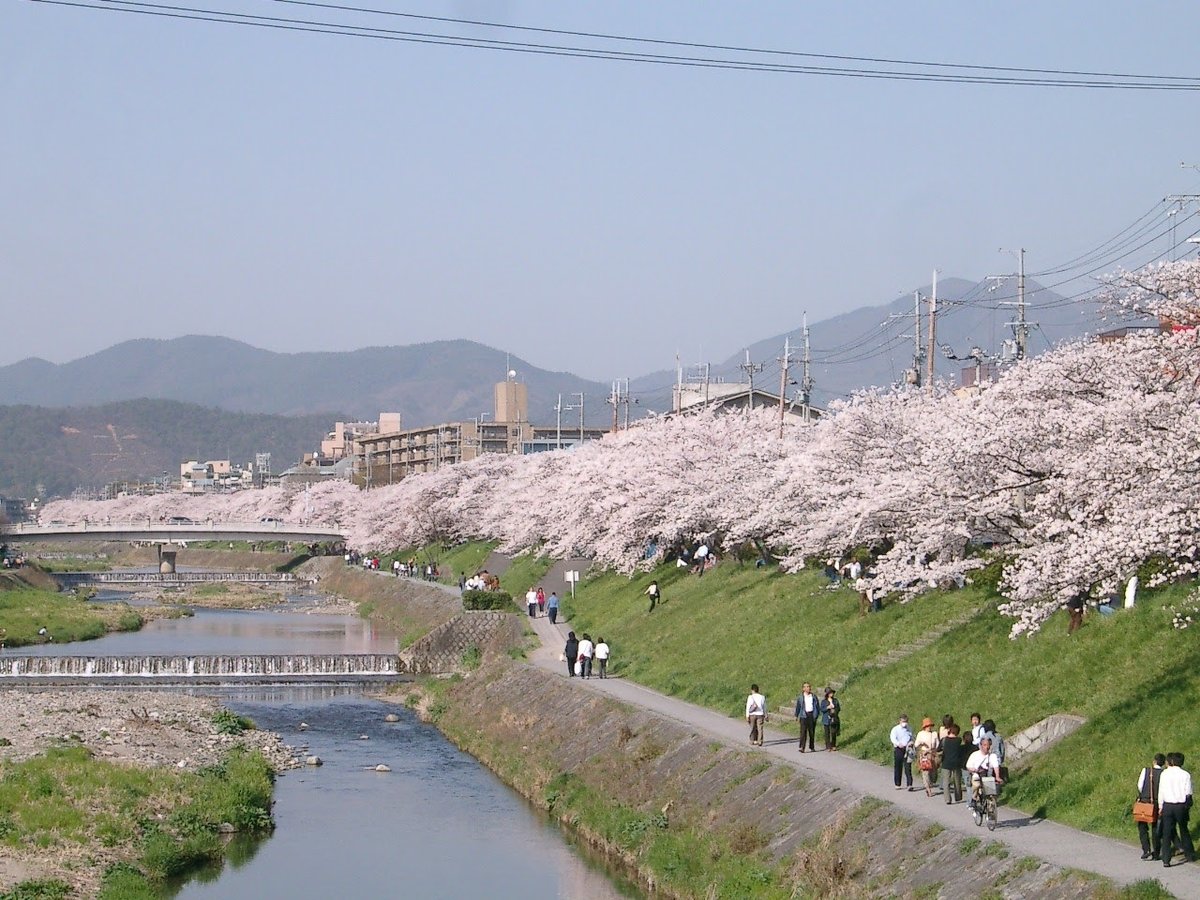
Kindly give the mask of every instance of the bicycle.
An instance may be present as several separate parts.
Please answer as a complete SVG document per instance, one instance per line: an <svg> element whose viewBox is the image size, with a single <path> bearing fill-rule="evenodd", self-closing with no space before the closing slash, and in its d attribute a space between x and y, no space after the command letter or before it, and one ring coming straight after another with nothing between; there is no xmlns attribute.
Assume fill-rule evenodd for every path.
<svg viewBox="0 0 1200 900"><path fill-rule="evenodd" d="M972 807L973 816L976 826L981 826L986 822L989 831L994 831L998 822L998 799L999 787L994 777L981 775L978 779L978 787Z"/></svg>

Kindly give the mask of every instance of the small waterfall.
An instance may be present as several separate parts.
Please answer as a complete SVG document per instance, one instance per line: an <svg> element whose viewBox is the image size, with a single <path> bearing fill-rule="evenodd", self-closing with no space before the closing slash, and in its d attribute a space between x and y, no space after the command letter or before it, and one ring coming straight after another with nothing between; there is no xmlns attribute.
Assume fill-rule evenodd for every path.
<svg viewBox="0 0 1200 900"><path fill-rule="evenodd" d="M221 680L270 680L275 679L344 678L353 679L401 675L407 668L396 654L275 654L269 655L122 656L6 656L7 666L0 668L1 680L7 682L29 679L154 679L172 681L186 681L190 679Z"/></svg>

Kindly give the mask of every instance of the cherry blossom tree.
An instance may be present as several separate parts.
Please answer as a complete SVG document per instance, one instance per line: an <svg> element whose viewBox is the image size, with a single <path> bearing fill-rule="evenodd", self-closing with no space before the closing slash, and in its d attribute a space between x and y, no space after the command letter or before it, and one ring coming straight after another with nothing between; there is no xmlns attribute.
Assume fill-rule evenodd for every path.
<svg viewBox="0 0 1200 900"><path fill-rule="evenodd" d="M1200 262L1186 260L1113 276L1107 283L1108 298L1123 310L1162 318L1175 328L1110 342L1078 341L1016 365L980 394L868 390L832 407L816 424L791 423L780 437L775 411L715 412L656 418L576 449L524 456L489 455L364 492L342 481L299 490L276 488L224 495L127 497L105 502L58 501L45 508L47 518L150 519L179 515L223 521L256 521L264 516L339 523L354 546L373 552L437 541L494 540L507 552L589 557L599 565L628 573L657 564L669 547L705 539L724 551L750 540L773 551L786 571L797 571L810 557L839 558L863 545L873 550L876 582L906 598L947 580L960 582L988 560L974 548L993 543L1005 560L1002 610L1014 618L1013 636L1032 633L1068 596L1081 591L1108 593L1148 560L1156 560L1160 579L1196 574L1200 510Z"/></svg>

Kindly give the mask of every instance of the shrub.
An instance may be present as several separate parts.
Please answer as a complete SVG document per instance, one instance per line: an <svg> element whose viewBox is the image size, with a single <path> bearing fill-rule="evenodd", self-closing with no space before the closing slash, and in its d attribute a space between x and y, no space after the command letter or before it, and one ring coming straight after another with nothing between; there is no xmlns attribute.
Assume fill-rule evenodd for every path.
<svg viewBox="0 0 1200 900"><path fill-rule="evenodd" d="M462 595L464 610L499 610L512 609L513 601L511 594L505 591L467 590Z"/></svg>
<svg viewBox="0 0 1200 900"><path fill-rule="evenodd" d="M254 722L246 717L240 716L228 709L220 708L212 715L212 722L218 734L236 735L255 728Z"/></svg>
<svg viewBox="0 0 1200 900"><path fill-rule="evenodd" d="M463 668L468 671L473 671L479 668L482 660L482 654L480 648L475 645L470 645L465 649L461 655L460 662Z"/></svg>

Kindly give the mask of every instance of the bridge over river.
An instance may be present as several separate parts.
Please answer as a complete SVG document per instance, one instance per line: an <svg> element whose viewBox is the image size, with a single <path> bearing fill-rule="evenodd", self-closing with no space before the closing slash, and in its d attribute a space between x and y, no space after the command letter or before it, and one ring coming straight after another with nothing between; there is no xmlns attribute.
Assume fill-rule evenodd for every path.
<svg viewBox="0 0 1200 900"><path fill-rule="evenodd" d="M208 684L356 682L394 679L408 673L409 665L397 654L284 654L262 655L175 655L77 656L22 655L5 653L0 656L0 685L17 686L88 684Z"/></svg>
<svg viewBox="0 0 1200 900"><path fill-rule="evenodd" d="M145 519L125 521L24 523L0 526L0 538L11 541L82 542L114 541L150 543L159 546L159 570L164 573L175 573L178 548L186 547L188 542L207 541L246 541L253 542L280 541L306 544L335 543L346 541L346 533L335 525L315 524L291 524L275 520L250 523L208 521L201 523L176 517L163 521Z"/></svg>

